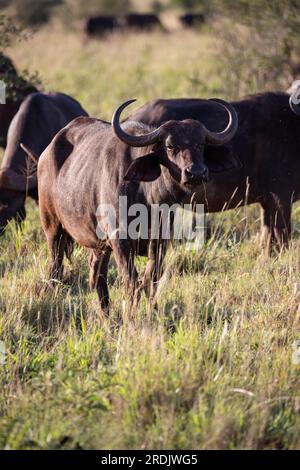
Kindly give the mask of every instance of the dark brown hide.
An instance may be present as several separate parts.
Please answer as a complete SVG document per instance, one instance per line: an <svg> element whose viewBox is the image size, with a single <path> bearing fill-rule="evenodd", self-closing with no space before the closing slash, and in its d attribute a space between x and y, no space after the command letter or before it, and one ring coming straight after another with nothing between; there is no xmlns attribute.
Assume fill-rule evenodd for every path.
<svg viewBox="0 0 300 470"><path fill-rule="evenodd" d="M300 119L289 108L289 95L285 93L263 93L232 103L237 111L239 119L239 128L233 139L225 147L206 147L204 152L205 162L213 175L215 162L224 162L224 152L234 158L238 158L242 165L234 170L212 176L203 193L203 187L198 187L196 201L205 204L206 212L216 212L258 202L262 208L262 242L268 253L273 245L281 248L288 245L291 228L291 202L300 198L300 157L299 153L300 143ZM151 125L159 125L170 119L195 119L205 124L208 128L216 131L223 127L226 121L226 114L211 101L196 99L171 99L169 100L155 100L138 109L129 119L141 121Z"/></svg>
<svg viewBox="0 0 300 470"><path fill-rule="evenodd" d="M7 144L0 168L0 229L2 230L10 219L18 216L20 211L25 214L24 205L27 194L37 200L38 196L36 175L31 175L36 169L36 165L20 145L23 144L30 149L36 156L40 155L57 132L75 117L87 114L76 100L66 95L59 93L33 93L24 100L19 110L13 119L9 128Z"/></svg>

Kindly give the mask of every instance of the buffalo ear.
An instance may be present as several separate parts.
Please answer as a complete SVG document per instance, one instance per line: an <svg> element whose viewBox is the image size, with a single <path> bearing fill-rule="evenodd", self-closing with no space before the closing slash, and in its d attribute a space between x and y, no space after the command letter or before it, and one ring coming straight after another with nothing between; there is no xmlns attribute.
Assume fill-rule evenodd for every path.
<svg viewBox="0 0 300 470"><path fill-rule="evenodd" d="M236 169L241 169L242 165L238 157L234 155L230 147L222 146L206 146L204 152L204 161L208 168L211 173L217 173L231 170Z"/></svg>
<svg viewBox="0 0 300 470"><path fill-rule="evenodd" d="M131 163L124 177L125 181L149 181L147 182L153 181L159 177L161 173L159 158L155 153L150 153L138 158Z"/></svg>

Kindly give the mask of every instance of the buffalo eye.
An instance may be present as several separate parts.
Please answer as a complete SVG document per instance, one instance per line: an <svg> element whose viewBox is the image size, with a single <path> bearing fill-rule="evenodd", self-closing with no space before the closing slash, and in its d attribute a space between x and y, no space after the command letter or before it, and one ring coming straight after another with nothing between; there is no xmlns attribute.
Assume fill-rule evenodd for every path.
<svg viewBox="0 0 300 470"><path fill-rule="evenodd" d="M166 145L167 151L171 152L175 154L176 152L177 154L179 150L178 147L177 147L172 144L167 143L169 144Z"/></svg>

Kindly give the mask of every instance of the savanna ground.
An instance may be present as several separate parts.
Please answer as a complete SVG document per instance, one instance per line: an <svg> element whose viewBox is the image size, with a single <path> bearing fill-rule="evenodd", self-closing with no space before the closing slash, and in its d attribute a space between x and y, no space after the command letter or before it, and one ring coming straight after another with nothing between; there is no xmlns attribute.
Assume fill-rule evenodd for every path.
<svg viewBox="0 0 300 470"><path fill-rule="evenodd" d="M0 339L5 344L6 354L0 369L0 447L10 449L98 448L215 449L300 448L300 411L299 366L293 363L293 345L300 333L300 214L298 204L293 205L293 240L290 250L277 257L268 258L261 254L259 243L259 207L248 207L210 217L213 234L199 253L188 252L181 246L169 248L166 265L169 275L160 287L157 310L150 311L145 297L137 309L129 312L127 295L121 284L113 261L109 273L112 303L110 319L104 324L99 321L97 294L89 292L87 256L82 248L76 247L71 264L66 262L66 283L50 291L47 287L47 251L36 205L29 201L27 208L28 216L22 231L10 225L1 241L0 264ZM198 33L183 31L166 33L115 35L101 41L83 42L78 31L63 30L61 25L52 22L25 42L17 44L8 51L20 69L38 70L46 90L58 90L75 96L92 116L110 119L114 109L122 100L136 97L139 105L155 97L197 96L230 98L220 77L215 41L208 30ZM143 270L146 261L139 259L139 270Z"/></svg>

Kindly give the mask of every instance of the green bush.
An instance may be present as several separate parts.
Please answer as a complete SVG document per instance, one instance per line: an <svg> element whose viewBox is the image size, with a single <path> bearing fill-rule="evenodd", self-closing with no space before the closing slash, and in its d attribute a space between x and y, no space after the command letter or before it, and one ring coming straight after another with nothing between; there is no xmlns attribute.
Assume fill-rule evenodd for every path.
<svg viewBox="0 0 300 470"><path fill-rule="evenodd" d="M165 5L163 4L158 0L153 0L151 4L151 9L154 13L159 14L165 9Z"/></svg>
<svg viewBox="0 0 300 470"><path fill-rule="evenodd" d="M215 22L218 36L222 48L216 51L221 65L221 72L227 94L234 96L265 89L285 89L291 81L295 79L300 72L299 54L300 50L300 18L299 14L300 0L276 0L272 2L265 0L240 0L224 2L220 0L214 0L211 9L218 17L218 21Z"/></svg>
<svg viewBox="0 0 300 470"><path fill-rule="evenodd" d="M23 40L26 37L23 29L14 18L9 17L5 15L0 15L0 79L6 83L6 94L7 98L18 101L28 94L30 92L36 91L42 84L37 72L31 75L26 69L19 75L11 59L3 52L6 48L14 43L14 42Z"/></svg>
<svg viewBox="0 0 300 470"><path fill-rule="evenodd" d="M56 6L62 4L62 0L13 0L14 9L17 17L21 23L27 26L34 26L42 24L48 22L51 16L51 9Z"/></svg>
<svg viewBox="0 0 300 470"><path fill-rule="evenodd" d="M6 15L0 14L0 51L5 48L11 45L15 40L21 40L24 36L23 30L21 26L17 24L15 20L10 17Z"/></svg>
<svg viewBox="0 0 300 470"><path fill-rule="evenodd" d="M171 0L171 6L183 8L181 9L186 10L195 10L199 9L204 10L208 2L205 0Z"/></svg>
<svg viewBox="0 0 300 470"><path fill-rule="evenodd" d="M75 14L75 16L83 18L90 15L117 15L119 16L128 12L131 6L130 0L79 0L72 3L71 8Z"/></svg>

